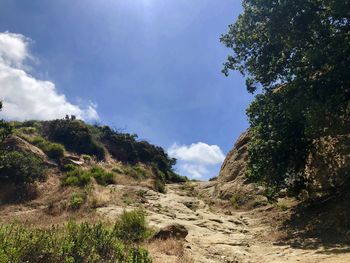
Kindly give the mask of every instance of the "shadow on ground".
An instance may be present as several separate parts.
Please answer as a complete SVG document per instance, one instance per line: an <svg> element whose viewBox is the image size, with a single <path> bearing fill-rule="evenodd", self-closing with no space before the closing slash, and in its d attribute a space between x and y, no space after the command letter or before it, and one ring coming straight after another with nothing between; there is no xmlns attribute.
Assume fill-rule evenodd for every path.
<svg viewBox="0 0 350 263"><path fill-rule="evenodd" d="M288 233L288 238L279 241L276 245L289 245L292 247L302 249L317 249L322 247L325 250L321 253L337 254L350 252L350 195L345 188L341 193L334 194L330 196L319 199L309 203L302 203L295 207L290 218L284 222L283 227Z"/></svg>

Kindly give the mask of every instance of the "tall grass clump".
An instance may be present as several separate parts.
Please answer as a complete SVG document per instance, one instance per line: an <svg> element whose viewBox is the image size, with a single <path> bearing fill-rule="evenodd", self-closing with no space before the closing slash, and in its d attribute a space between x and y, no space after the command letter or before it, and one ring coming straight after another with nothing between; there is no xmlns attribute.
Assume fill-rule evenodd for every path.
<svg viewBox="0 0 350 263"><path fill-rule="evenodd" d="M134 210L129 212L125 211L123 213L117 221L115 225L114 230L119 239L123 240L125 242L140 242L151 236L151 233L148 227L146 220L145 212L139 208L138 210Z"/></svg>

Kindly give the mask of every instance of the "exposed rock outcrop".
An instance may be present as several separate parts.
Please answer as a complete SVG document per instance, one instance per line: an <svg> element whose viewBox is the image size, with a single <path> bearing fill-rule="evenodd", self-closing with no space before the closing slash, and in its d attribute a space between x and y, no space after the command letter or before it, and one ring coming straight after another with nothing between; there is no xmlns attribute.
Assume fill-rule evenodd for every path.
<svg viewBox="0 0 350 263"><path fill-rule="evenodd" d="M19 137L14 135L12 135L7 138L6 139L4 143L4 147L10 150L25 152L30 152L34 154L36 156L43 160L47 160L48 159L46 155L42 150Z"/></svg>
<svg viewBox="0 0 350 263"><path fill-rule="evenodd" d="M56 163L52 162L42 150L34 145L19 137L14 135L10 135L4 142L4 143L3 147L7 148L9 150L23 152L25 152L33 154L37 157L41 159L47 166L52 167L56 167L57 165Z"/></svg>
<svg viewBox="0 0 350 263"><path fill-rule="evenodd" d="M267 199L263 196L262 196L264 189L252 183L249 183L245 175L246 174L248 158L248 145L251 138L251 132L248 130L240 135L233 148L228 154L221 168L219 175L216 180L210 182L201 189L198 190L204 194L211 197L228 200L233 198L238 199L242 206L243 205L249 204L252 206L257 206Z"/></svg>

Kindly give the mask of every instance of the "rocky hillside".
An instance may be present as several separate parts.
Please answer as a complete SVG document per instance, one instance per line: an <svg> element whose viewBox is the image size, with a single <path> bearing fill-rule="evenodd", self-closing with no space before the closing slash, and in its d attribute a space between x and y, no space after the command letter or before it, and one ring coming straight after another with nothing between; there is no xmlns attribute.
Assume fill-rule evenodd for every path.
<svg viewBox="0 0 350 263"><path fill-rule="evenodd" d="M350 197L348 192L350 173L349 161L350 153L350 138L348 134L323 137L314 141L314 146L310 151L305 168L305 173L307 180L307 188L296 196L285 189L280 192L276 202L269 202L265 196L263 187L247 179L246 173L248 158L248 146L251 136L248 129L238 139L233 148L227 156L222 166L218 177L200 187L198 192L210 200L220 200L226 210L227 206L250 211L271 211L267 213L259 213L261 217L267 216L267 220L274 223L281 231L294 231L293 235L287 235L289 239L310 237L326 242L349 242L350 238L349 231L349 222L350 210L349 203Z"/></svg>
<svg viewBox="0 0 350 263"><path fill-rule="evenodd" d="M232 202L234 206L239 207L254 208L263 205L267 203L267 199L264 195L264 188L254 183L250 182L246 177L246 173L248 157L248 144L251 138L249 130L243 132L237 140L233 148L228 154L222 165L219 175L206 185L201 191L204 195L217 199L228 200Z"/></svg>

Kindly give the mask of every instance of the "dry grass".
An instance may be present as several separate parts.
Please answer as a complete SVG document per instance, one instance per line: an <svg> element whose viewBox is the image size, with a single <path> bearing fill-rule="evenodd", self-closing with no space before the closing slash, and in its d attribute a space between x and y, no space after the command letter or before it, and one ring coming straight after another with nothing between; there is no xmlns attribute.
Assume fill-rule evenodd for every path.
<svg viewBox="0 0 350 263"><path fill-rule="evenodd" d="M160 240L154 240L146 245L147 250L149 251L155 263L194 263L193 259L191 258L185 250L183 241L175 239Z"/></svg>

